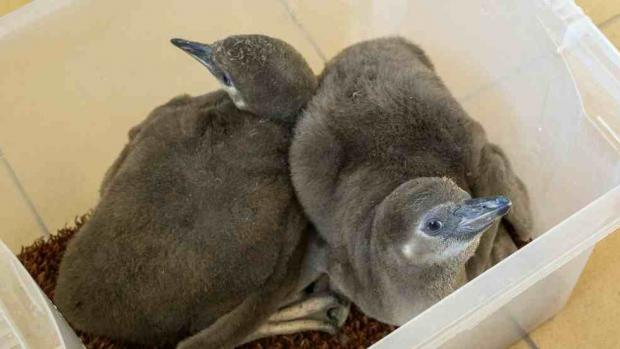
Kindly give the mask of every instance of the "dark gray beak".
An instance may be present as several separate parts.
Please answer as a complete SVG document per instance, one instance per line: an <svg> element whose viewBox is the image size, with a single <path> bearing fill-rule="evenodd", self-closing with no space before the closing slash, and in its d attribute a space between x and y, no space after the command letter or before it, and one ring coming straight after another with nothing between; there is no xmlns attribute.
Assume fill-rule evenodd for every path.
<svg viewBox="0 0 620 349"><path fill-rule="evenodd" d="M222 83L227 86L231 86L232 82L230 77L220 68L214 59L213 54L213 48L209 45L177 38L171 39L171 43L187 53L202 64L207 67L210 72Z"/></svg>
<svg viewBox="0 0 620 349"><path fill-rule="evenodd" d="M477 198L466 200L460 204L458 208L453 212L456 216L461 218L457 228L459 235L466 237L472 237L482 232L492 225L497 220L508 213L512 204L510 200L503 196L494 196L496 197Z"/></svg>
<svg viewBox="0 0 620 349"><path fill-rule="evenodd" d="M201 63L209 68L213 67L213 50L209 45L177 38L171 39L171 43L184 51L190 55Z"/></svg>

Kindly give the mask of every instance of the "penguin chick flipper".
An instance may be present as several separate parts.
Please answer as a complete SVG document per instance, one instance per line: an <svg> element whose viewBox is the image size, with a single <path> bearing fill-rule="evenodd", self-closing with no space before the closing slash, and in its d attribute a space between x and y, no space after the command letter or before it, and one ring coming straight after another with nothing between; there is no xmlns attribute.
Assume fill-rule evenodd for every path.
<svg viewBox="0 0 620 349"><path fill-rule="evenodd" d="M472 188L475 196L482 197L492 195L503 195L509 198L512 202L512 207L510 211L502 220L502 224L504 224L507 231L513 239L516 245L520 246L530 241L532 237L532 217L529 198L526 188L522 182L513 171L508 160L501 149L497 146L492 144L486 144L481 151L478 175L472 184Z"/></svg>

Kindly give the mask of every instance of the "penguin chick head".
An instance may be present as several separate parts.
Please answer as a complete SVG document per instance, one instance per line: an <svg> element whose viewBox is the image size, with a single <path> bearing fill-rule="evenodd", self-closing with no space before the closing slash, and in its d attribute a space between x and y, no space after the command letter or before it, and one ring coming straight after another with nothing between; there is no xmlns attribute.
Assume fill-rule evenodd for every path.
<svg viewBox="0 0 620 349"><path fill-rule="evenodd" d="M510 200L502 196L472 199L470 195L448 178L428 177L411 180L396 188L379 206L372 233L376 240L374 258L381 260L382 270L378 271L381 275L383 287L382 298L389 304L383 304L378 314L371 314L380 320L394 324L400 325L451 292L464 281L464 266L468 259L472 257L477 247L482 233L509 211L511 204Z"/></svg>
<svg viewBox="0 0 620 349"><path fill-rule="evenodd" d="M171 39L172 43L190 55L206 67L215 77L239 109L248 111L258 115L268 117L273 119L294 122L297 115L313 95L317 85L316 77L301 54L286 42L278 39L262 35L235 35L210 44L206 44L180 39Z"/></svg>

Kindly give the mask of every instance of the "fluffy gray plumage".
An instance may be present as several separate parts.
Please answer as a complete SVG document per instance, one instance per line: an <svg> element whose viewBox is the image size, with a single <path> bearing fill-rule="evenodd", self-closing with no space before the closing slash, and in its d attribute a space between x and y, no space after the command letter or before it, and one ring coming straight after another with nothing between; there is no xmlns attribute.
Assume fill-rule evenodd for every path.
<svg viewBox="0 0 620 349"><path fill-rule="evenodd" d="M229 347L239 343L269 317L294 290L303 256L303 242L308 223L295 197L289 175L288 152L291 140L291 124L316 87L316 78L302 57L288 44L272 38L251 35L231 37L210 46L215 54L208 59L215 72L227 74L226 89L197 97L180 96L157 108L140 124L130 131L128 143L106 175L101 188L101 198L91 218L70 243L60 266L55 301L65 317L75 328L91 333L148 344L173 343L198 333L181 344L182 348L210 348Z"/></svg>
<svg viewBox="0 0 620 349"><path fill-rule="evenodd" d="M346 49L329 62L320 79L320 86L297 125L291 152L292 177L300 201L328 247L330 262L324 267L331 280L331 287L353 301L367 314L384 322L401 324L451 292L494 262L515 248L507 233L523 241L530 239L531 225L528 197L524 186L512 171L507 159L498 147L489 143L481 126L467 115L436 74L430 61L421 49L402 38L385 38L360 43ZM489 216L483 211L492 208L495 221L505 213L510 203L503 197L478 201L468 198L504 195L512 200L513 208L501 222L501 229L497 230L497 223L488 230L490 220L472 230L468 216L476 212L476 220ZM492 246L502 246L500 252Z"/></svg>

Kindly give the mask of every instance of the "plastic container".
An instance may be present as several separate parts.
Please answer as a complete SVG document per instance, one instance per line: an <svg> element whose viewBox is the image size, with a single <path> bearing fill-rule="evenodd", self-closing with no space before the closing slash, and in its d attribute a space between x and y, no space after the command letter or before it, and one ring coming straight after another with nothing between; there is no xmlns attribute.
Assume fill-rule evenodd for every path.
<svg viewBox="0 0 620 349"><path fill-rule="evenodd" d="M360 39L398 33L420 44L426 50L449 87L468 112L485 126L490 139L505 148L516 170L530 190L536 222L536 240L397 330L374 346L378 348L500 348L515 341L563 308L595 244L620 226L620 55L573 1L498 0L402 1L250 1L102 1L39 0L0 20L0 145L22 188L32 205L20 206L31 213L17 231L26 233L44 227L56 228L94 205L98 186L104 172L123 146L127 130L146 116L150 109L183 92L198 94L217 88L209 73L169 45L168 38L176 36L208 42L235 33L263 33L287 40L304 54L318 74L325 59ZM0 226L0 236L14 237L14 232ZM0 273L0 284L12 276Z"/></svg>
<svg viewBox="0 0 620 349"><path fill-rule="evenodd" d="M50 348L82 348L80 341L69 326L58 312L56 308L43 293L19 261L0 240L0 348L5 349Z"/></svg>

